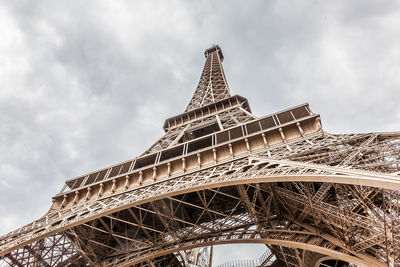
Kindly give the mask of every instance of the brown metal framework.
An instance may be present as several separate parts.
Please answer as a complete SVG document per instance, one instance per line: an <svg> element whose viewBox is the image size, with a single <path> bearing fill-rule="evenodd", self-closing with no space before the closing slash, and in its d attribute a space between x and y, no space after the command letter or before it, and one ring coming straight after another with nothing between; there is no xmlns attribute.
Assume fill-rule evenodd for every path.
<svg viewBox="0 0 400 267"><path fill-rule="evenodd" d="M192 99L184 113L166 120L164 125L165 135L139 157L84 175L68 180L61 192L53 197L53 205L45 216L0 238L0 266L209 266L211 253L206 246L235 243L264 243L271 256L261 266L327 266L336 259L361 266L400 266L400 133L328 134L322 128L319 115L311 112L307 103L260 118L253 116L245 97L230 95L222 66L223 55L219 45L205 51L206 61L200 81ZM277 260L270 265L272 256Z"/></svg>

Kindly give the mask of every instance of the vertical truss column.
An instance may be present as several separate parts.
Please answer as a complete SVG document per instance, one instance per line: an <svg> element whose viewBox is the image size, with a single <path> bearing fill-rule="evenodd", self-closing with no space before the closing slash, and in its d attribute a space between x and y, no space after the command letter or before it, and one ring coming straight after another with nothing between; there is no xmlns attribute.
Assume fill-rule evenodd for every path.
<svg viewBox="0 0 400 267"><path fill-rule="evenodd" d="M221 48L217 45L210 48L205 51L206 60L200 80L196 90L190 102L185 111L186 112L200 107L226 98L231 97L229 89L222 66L223 56Z"/></svg>

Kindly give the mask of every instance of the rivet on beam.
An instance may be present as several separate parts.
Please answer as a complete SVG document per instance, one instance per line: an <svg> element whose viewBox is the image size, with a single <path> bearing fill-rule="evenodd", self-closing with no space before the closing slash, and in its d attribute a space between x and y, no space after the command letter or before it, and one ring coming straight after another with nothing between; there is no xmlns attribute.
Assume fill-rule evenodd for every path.
<svg viewBox="0 0 400 267"><path fill-rule="evenodd" d="M197 153L197 160L198 166L200 169L201 165L201 154L199 153Z"/></svg>
<svg viewBox="0 0 400 267"><path fill-rule="evenodd" d="M141 185L143 181L143 173L141 170L139 173L139 182L138 180L139 184L140 185Z"/></svg>
<svg viewBox="0 0 400 267"><path fill-rule="evenodd" d="M129 187L129 177L130 179L129 175L126 175L125 178L126 178L125 185L125 189L128 189Z"/></svg>
<svg viewBox="0 0 400 267"><path fill-rule="evenodd" d="M87 193L85 197L85 201L88 201L90 197L91 193L91 187L88 187L87 189Z"/></svg>
<svg viewBox="0 0 400 267"><path fill-rule="evenodd" d="M79 191L75 191L75 196L73 202L73 204L77 204L79 196Z"/></svg>
<svg viewBox="0 0 400 267"><path fill-rule="evenodd" d="M156 167L153 167L153 182L155 182L156 181L157 169Z"/></svg>
<svg viewBox="0 0 400 267"><path fill-rule="evenodd" d="M246 138L245 137L246 148L249 154L251 152L250 147L249 140Z"/></svg>
<svg viewBox="0 0 400 267"><path fill-rule="evenodd" d="M302 137L304 137L304 132L300 124L300 122L297 122L296 125L298 128Z"/></svg>
<svg viewBox="0 0 400 267"><path fill-rule="evenodd" d="M228 144L230 155L232 158L234 157L233 152L232 144L230 143Z"/></svg>
<svg viewBox="0 0 400 267"><path fill-rule="evenodd" d="M116 189L116 181L114 178L112 181L111 193L114 193Z"/></svg>
<svg viewBox="0 0 400 267"><path fill-rule="evenodd" d="M170 177L171 173L171 164L169 161L167 164L168 169L167 170L167 176Z"/></svg>
<svg viewBox="0 0 400 267"><path fill-rule="evenodd" d="M215 148L212 149L213 154L214 162L217 163L217 152Z"/></svg>
<svg viewBox="0 0 400 267"><path fill-rule="evenodd" d="M64 194L62 203L61 204L61 208L64 208L66 204L68 198L67 194Z"/></svg>
<svg viewBox="0 0 400 267"><path fill-rule="evenodd" d="M100 187L98 193L98 197L101 197L103 193L104 184L102 183L100 183Z"/></svg>
<svg viewBox="0 0 400 267"><path fill-rule="evenodd" d="M182 158L182 167L184 173L186 170L186 159L184 158Z"/></svg>

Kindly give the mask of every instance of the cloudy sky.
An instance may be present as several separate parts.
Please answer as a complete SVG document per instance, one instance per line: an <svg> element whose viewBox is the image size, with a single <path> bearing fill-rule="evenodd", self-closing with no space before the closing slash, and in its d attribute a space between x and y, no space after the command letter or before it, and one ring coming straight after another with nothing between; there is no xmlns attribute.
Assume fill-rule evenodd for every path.
<svg viewBox="0 0 400 267"><path fill-rule="evenodd" d="M318 1L124 1L0 1L0 234L6 233L43 215L51 205L51 196L58 192L66 179L134 157L142 152L162 135L162 124L166 118L183 112L195 89L204 63L203 51L213 44L220 44L225 55L224 68L232 93L247 97L254 114L260 116L309 101L313 112L321 114L324 129L332 133L400 131L400 2L396 0ZM217 256L233 247L218 249Z"/></svg>

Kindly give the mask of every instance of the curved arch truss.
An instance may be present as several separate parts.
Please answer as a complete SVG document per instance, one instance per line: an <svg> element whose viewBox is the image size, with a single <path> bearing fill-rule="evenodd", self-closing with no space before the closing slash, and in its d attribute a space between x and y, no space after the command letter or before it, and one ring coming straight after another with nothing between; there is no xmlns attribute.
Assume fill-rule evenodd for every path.
<svg viewBox="0 0 400 267"><path fill-rule="evenodd" d="M293 153L297 143L291 145L291 151L282 146L276 148L276 153L286 153L284 160L267 157L263 151L206 167L201 170L167 179L118 194L110 198L103 198L54 213L47 217L47 224L39 225L28 239L26 234L9 237L10 242L1 244L3 252L9 246L5 259L11 263L19 254L15 248L19 243L20 250L26 250L33 240L47 240L61 235L73 245L75 254L71 251L71 257L81 258L94 265L102 264L106 266L129 266L162 258L182 251L213 244L251 242L267 244L277 257L292 266L308 264L310 252L320 255L326 255L364 266L372 263L378 267L386 262L400 264L400 235L399 200L400 180L396 172L398 152L398 139L381 137L377 135L361 136L330 136L323 134L312 137L309 142L324 138L332 143L325 147L326 155L307 153ZM345 146L347 151L332 149L338 147L332 140L342 143L361 143L372 136L376 139L374 146L379 142L390 145L387 150L381 148L387 158L380 157L388 166L389 173L370 171L373 166L366 158L357 169L352 166L354 162L348 158L360 153L359 145ZM36 226L31 225L20 231L28 231ZM345 155L338 164L337 155ZM383 169L382 162L374 162Z"/></svg>

